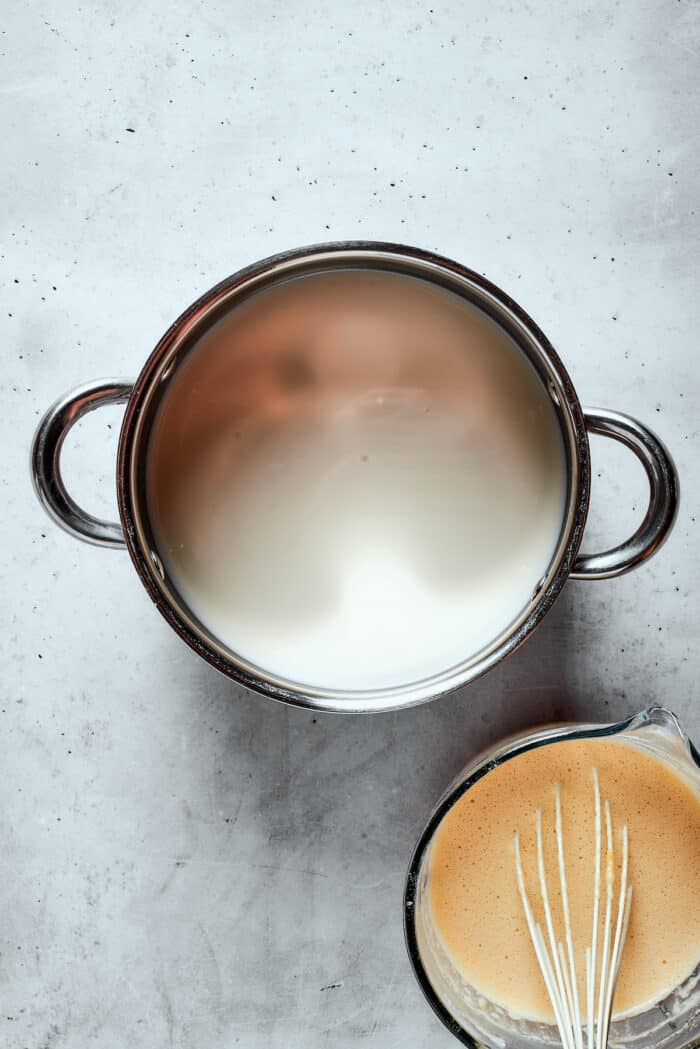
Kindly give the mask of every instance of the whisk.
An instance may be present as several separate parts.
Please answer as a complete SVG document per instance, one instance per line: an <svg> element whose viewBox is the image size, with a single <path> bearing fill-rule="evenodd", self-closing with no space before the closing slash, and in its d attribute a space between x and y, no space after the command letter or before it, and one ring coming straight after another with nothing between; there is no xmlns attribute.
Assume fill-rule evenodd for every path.
<svg viewBox="0 0 700 1049"><path fill-rule="evenodd" d="M602 807L598 772L593 768L593 785L595 805L595 854L593 888L593 912L591 941L585 950L586 970L586 1019L587 1049L604 1049L607 1045L615 990L617 985L632 901L632 884L628 885L628 827L624 825L622 831L622 862L617 894L616 919L614 919L615 863L611 811L607 798ZM521 856L519 834L515 835L515 866L518 886L529 931L564 1049L584 1049L584 1025L579 997L570 916L562 826L561 792L558 784L555 789L555 829L564 936L563 940L555 935L544 858L541 808L536 811L536 839L539 885L547 937L534 917L526 887ZM605 819L605 902L603 915L601 905L603 810ZM602 937L599 929L602 915Z"/></svg>

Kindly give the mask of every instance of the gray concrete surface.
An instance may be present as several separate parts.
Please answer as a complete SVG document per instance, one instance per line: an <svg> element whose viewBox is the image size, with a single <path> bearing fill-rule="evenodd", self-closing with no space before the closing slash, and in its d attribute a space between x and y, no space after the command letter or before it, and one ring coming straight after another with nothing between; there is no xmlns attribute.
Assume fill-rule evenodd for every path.
<svg viewBox="0 0 700 1049"><path fill-rule="evenodd" d="M427 1008L409 970L402 943L400 890L411 846L438 792L471 754L508 731L558 717L615 719L652 701L668 702L700 736L697 662L699 465L697 346L699 324L697 79L700 9L694 2L574 3L437 2L211 3L21 0L2 11L0 116L2 132L1 384L2 770L0 777L0 1044L7 1049L197 1049L448 1048L456 1044ZM287 709L235 689L180 645L150 605L125 555L80 545L58 531L40 511L30 488L26 454L37 417L58 393L95 375L133 375L165 327L197 294L244 263L298 244L347 236L399 240L443 252L477 268L514 294L559 346L584 402L627 410L656 426L678 460L684 499L674 535L652 563L618 581L570 584L539 633L509 662L461 695L407 713L352 719ZM641 470L623 452L595 440L595 487L588 546L623 537L641 515L646 491ZM67 472L75 493L95 511L114 513L113 468L119 410L91 416L67 448Z"/></svg>

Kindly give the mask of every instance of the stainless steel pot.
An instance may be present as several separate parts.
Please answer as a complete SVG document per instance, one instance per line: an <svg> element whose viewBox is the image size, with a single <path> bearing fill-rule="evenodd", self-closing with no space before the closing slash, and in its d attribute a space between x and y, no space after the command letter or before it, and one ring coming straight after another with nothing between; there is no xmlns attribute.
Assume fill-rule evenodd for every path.
<svg viewBox="0 0 700 1049"><path fill-rule="evenodd" d="M414 248L374 242L349 242L312 246L266 259L225 279L186 310L159 342L135 382L99 381L79 387L58 400L41 420L32 445L32 474L37 495L50 515L60 526L80 539L105 547L127 547L137 571L157 607L181 638L218 670L249 688L285 702L321 709L353 712L395 709L432 699L476 679L518 647L538 625L568 579L604 579L626 572L653 554L663 543L674 521L678 498L678 482L673 462L659 439L638 421L622 413L599 409L583 410L565 368L544 334L510 297L478 274L454 262ZM169 379L206 329L250 295L291 277L345 268L382 270L417 277L455 292L491 317L509 334L536 369L554 404L566 452L568 489L559 542L549 568L536 587L526 610L481 652L431 678L388 689L350 691L316 688L280 678L248 662L210 633L185 605L163 566L148 518L145 495L145 461L149 432ZM597 554L578 554L588 509L590 480L588 432L609 436L627 446L640 459L649 480L650 496L645 517L634 535L617 547ZM59 465L65 435L79 418L104 404L127 404L117 453L117 490L121 524L98 519L80 508L65 489Z"/></svg>

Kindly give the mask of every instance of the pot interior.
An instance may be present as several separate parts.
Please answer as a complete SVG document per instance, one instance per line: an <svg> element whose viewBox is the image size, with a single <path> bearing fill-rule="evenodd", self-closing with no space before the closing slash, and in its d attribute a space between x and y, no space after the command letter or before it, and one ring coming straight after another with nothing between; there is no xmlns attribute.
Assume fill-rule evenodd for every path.
<svg viewBox="0 0 700 1049"><path fill-rule="evenodd" d="M520 630L549 592L571 543L579 486L575 403L556 359L514 312L460 275L418 262L358 252L338 254L270 268L228 288L224 286L184 317L156 351L136 387L142 401L131 447L131 493L141 563L178 622L226 663L271 685L301 696L343 696L429 692L480 664Z"/></svg>

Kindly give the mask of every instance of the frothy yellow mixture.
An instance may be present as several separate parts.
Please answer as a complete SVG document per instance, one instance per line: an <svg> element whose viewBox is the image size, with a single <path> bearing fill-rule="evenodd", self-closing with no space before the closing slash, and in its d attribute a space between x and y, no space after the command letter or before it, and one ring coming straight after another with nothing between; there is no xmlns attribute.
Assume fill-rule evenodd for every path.
<svg viewBox="0 0 700 1049"><path fill-rule="evenodd" d="M454 965L474 989L515 1015L551 1021L553 1016L524 917L514 869L514 834L520 833L524 868L534 902L538 898L535 844L535 811L542 807L545 851L555 923L562 927L554 825L555 784L561 787L565 853L579 995L584 995L585 947L590 943L593 905L595 818L592 770L597 767L603 798L609 799L616 833L616 856L621 861L620 832L625 821L629 829L630 879L634 887L631 917L614 1008L615 1015L637 1013L662 999L692 973L700 961L700 797L666 762L630 743L613 740L575 740L551 744L522 754L489 772L454 805L437 829L430 854L429 901L436 930Z"/></svg>

